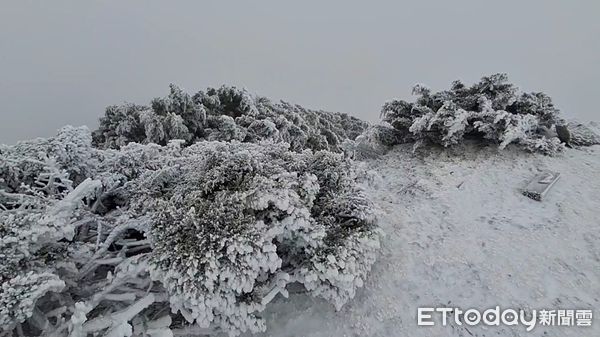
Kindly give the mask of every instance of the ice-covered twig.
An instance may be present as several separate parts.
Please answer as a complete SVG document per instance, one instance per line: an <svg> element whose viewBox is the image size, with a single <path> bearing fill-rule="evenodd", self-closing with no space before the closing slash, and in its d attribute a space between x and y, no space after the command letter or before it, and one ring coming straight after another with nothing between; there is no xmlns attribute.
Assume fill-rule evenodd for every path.
<svg viewBox="0 0 600 337"><path fill-rule="evenodd" d="M107 317L99 317L87 322L83 326L83 330L88 333L94 332L113 327L117 327L131 320L135 316L149 306L155 301L154 294L150 293L133 304L124 310L114 313Z"/></svg>
<svg viewBox="0 0 600 337"><path fill-rule="evenodd" d="M108 294L104 296L105 299L111 301L134 301L136 297L135 294L131 293L123 293L121 294Z"/></svg>
<svg viewBox="0 0 600 337"><path fill-rule="evenodd" d="M146 217L144 217L137 219L129 219L128 217L124 217L125 222L121 223L114 228L113 229L101 245L93 257L97 258L109 248L111 244L115 242L119 236L125 232L130 229L134 229L140 231L144 231L149 221Z"/></svg>
<svg viewBox="0 0 600 337"><path fill-rule="evenodd" d="M290 279L290 274L283 272L281 272L276 275L271 284L267 289L271 289L262 297L261 304L265 305L271 302L277 294L281 293L285 297L287 298L289 294L285 287L289 283Z"/></svg>
<svg viewBox="0 0 600 337"><path fill-rule="evenodd" d="M96 262L101 259L102 255L107 252L111 245L113 243L124 233L129 229L144 230L147 223L148 219L143 216L142 218L134 220L127 219L122 223L113 228L110 233L94 254L88 263L82 267L79 276L79 280L85 277L95 269L99 264Z"/></svg>
<svg viewBox="0 0 600 337"><path fill-rule="evenodd" d="M48 211L45 217L43 218L42 223L48 223L62 231L62 236L72 241L74 234L74 227L70 222L74 210L80 206L81 201L85 198L95 194L98 189L101 188L101 182L98 180L93 180L88 178L80 184L63 199Z"/></svg>

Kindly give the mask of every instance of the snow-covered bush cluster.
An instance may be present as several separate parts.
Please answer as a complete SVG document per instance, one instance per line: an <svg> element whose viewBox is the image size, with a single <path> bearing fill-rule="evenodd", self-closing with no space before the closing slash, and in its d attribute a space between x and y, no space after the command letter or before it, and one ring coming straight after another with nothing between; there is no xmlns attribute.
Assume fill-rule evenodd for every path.
<svg viewBox="0 0 600 337"><path fill-rule="evenodd" d="M384 124L385 125L371 125L360 135L353 140L349 139L345 140L342 144L342 148L347 156L354 159L361 160L376 157L383 154L395 145L405 143L412 140L410 134Z"/></svg>
<svg viewBox="0 0 600 337"><path fill-rule="evenodd" d="M64 127L55 137L0 146L0 336L164 336L265 331L266 324L260 313L278 295L287 296L291 287L329 301L338 309L353 297L366 278L379 250L380 236L371 203L357 184L357 172L350 159L362 159L381 154L396 144L417 141L451 146L471 137L503 147L513 143L527 150L553 154L564 146L546 131L558 121L558 111L544 93L519 93L502 73L485 78L470 87L455 81L450 90L434 93L422 86L415 86L416 102L390 101L383 106L384 125L371 126L349 115L310 110L283 102L275 103L231 86L190 95L173 85L168 97L154 99L148 107L129 104L109 107L94 133L85 128ZM572 127L574 146L600 143L595 125Z"/></svg>
<svg viewBox="0 0 600 337"><path fill-rule="evenodd" d="M196 136L182 140L167 140L186 134L203 135L211 139L210 119L222 116L244 120L248 110L256 106L245 101L227 101L222 95L214 105L207 104L212 95L206 94L203 105L195 105L174 91L167 103L155 101L151 110L129 106L137 115L116 113L103 121L100 148L92 146L92 136L86 128L64 127L56 137L0 146L0 324L4 333L28 336L165 336L221 332L263 331L266 325L259 314L278 293L287 296L286 286L293 283L303 286L309 294L326 299L338 308L352 298L367 276L379 248L379 237L372 206L357 184L352 163L336 152L294 148L277 137L266 142L210 141L192 143ZM232 129L248 133L260 127L244 127L236 120ZM280 136L296 123L291 123L273 130ZM271 119L264 117L249 124L269 123ZM305 131L307 148L313 134ZM117 131L109 134L109 124ZM140 144L155 141L165 144ZM322 120L311 125L324 125Z"/></svg>
<svg viewBox="0 0 600 337"><path fill-rule="evenodd" d="M255 142L266 140L271 140L275 142L287 142L292 150L299 151L303 149L341 151L340 145L346 139L354 139L367 128L367 123L343 113L335 113L311 110L284 102L275 103L264 97L255 96L242 89L224 86L217 89L209 88L206 92L201 91L191 96L173 84L167 97L154 99L149 106L130 104L108 107L98 130L94 132L94 144L104 148L118 148L130 142L166 144L173 139L184 139L188 145L200 140Z"/></svg>
<svg viewBox="0 0 600 337"><path fill-rule="evenodd" d="M68 287L67 280L74 281L74 262L82 262L80 253L84 254L87 248L75 239L77 229L95 218L86 205L101 186L99 182L87 179L92 150L89 129L66 127L54 138L22 142L14 146L0 146L0 260L0 326L5 330L12 330L18 323L28 320L32 330L41 330L45 328L52 313L41 311L36 303L42 298L60 308L70 297L59 300L49 296L47 292L59 292Z"/></svg>
<svg viewBox="0 0 600 337"><path fill-rule="evenodd" d="M422 85L417 85L412 89L417 98L414 103L401 100L395 100L385 103L382 109L382 118L395 128L409 134L418 145L424 142L449 146L457 144L468 138L472 138L499 145L501 149L510 144L515 144L529 151L553 154L562 150L563 146L557 138L546 136L547 130L557 122L559 111L553 104L549 96L541 92L529 93L520 93L514 85L508 82L506 74L495 74L484 78L470 87L459 81L453 82L449 90L434 92Z"/></svg>

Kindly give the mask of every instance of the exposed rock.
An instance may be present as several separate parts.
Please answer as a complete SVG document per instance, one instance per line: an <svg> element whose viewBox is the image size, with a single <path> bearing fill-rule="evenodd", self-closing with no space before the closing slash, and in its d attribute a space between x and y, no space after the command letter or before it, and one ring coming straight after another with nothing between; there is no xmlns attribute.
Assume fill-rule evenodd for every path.
<svg viewBox="0 0 600 337"><path fill-rule="evenodd" d="M596 122L590 122L585 124L577 121L571 121L568 123L568 127L571 134L571 144L579 146L587 146L596 145L600 144L600 125Z"/></svg>

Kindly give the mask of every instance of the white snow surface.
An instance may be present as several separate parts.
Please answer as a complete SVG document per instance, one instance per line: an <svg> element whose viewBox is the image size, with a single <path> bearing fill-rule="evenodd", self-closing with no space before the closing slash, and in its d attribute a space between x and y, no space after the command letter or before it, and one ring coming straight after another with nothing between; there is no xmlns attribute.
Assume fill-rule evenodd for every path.
<svg viewBox="0 0 600 337"><path fill-rule="evenodd" d="M501 151L488 147L469 145L449 150L434 150L427 154L412 154L412 145L401 145L383 156L364 163L369 172L368 190L378 209L380 223L386 235L381 254L364 286L353 299L339 311L323 301L301 294L290 295L290 299L278 298L263 312L268 324L265 336L510 336L600 336L600 227L600 146L576 150L568 149L558 157L534 155L510 148ZM457 326L451 318L448 326L417 327L417 307L457 307L463 309L475 308L482 311L497 305L502 309L594 309L594 319L591 327L550 327L538 325L533 331L527 333L524 326ZM534 175L545 169L560 172L562 176L542 203L522 196L521 190Z"/></svg>

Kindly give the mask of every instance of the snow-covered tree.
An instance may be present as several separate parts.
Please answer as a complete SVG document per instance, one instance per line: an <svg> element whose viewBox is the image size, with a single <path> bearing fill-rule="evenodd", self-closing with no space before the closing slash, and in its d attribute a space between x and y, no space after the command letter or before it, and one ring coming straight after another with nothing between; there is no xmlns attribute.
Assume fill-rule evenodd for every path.
<svg viewBox="0 0 600 337"><path fill-rule="evenodd" d="M414 103L401 100L395 100L385 103L382 109L383 120L402 132L408 132L417 144L428 142L445 146L451 146L459 143L468 137L498 144L501 149L510 144L515 144L527 150L553 154L563 149L557 139L547 138L543 130L550 128L556 123L559 112L545 93L519 93L516 87L508 81L506 74L496 74L482 78L478 83L469 87L458 81L453 82L449 90L433 92L424 85L416 85L412 93L418 96Z"/></svg>
<svg viewBox="0 0 600 337"><path fill-rule="evenodd" d="M154 99L148 107L129 104L108 107L104 116L100 120L100 128L94 132L94 143L100 148L118 148L130 142L145 143L167 144L169 140L184 139L188 145L200 140L210 140L252 142L267 140L289 143L294 151L300 151L307 148L314 150L328 150L340 153L343 141L347 139L353 140L366 129L367 123L346 114L311 110L284 102L275 103L266 98L253 95L244 89L228 86L207 89L191 96L172 84L168 97Z"/></svg>

